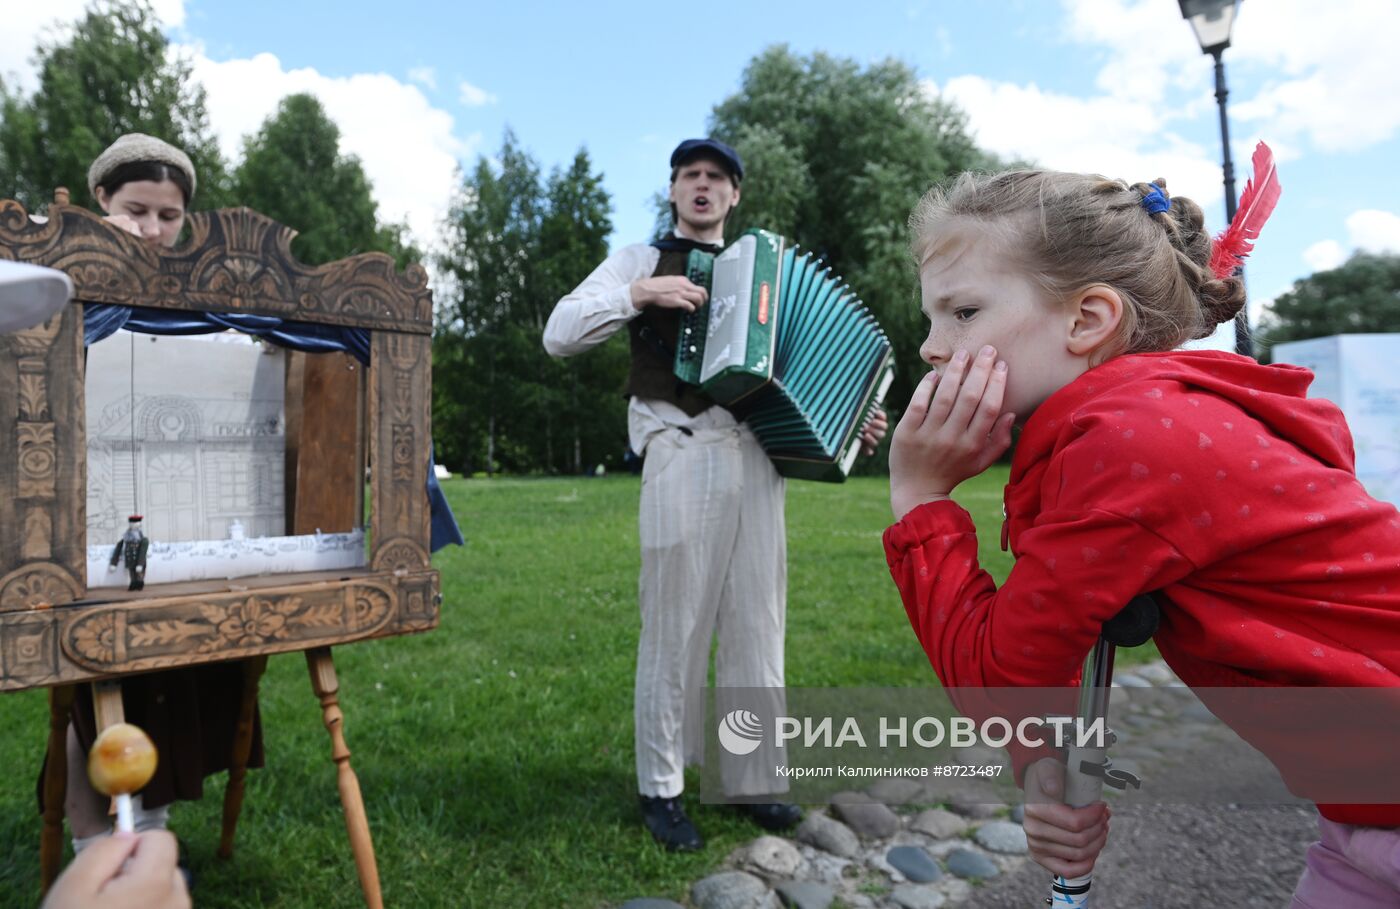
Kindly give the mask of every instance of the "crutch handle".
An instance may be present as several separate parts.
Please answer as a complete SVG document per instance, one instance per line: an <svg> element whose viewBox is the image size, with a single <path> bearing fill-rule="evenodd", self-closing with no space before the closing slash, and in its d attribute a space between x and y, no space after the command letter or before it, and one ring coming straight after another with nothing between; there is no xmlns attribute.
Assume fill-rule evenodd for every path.
<svg viewBox="0 0 1400 909"><path fill-rule="evenodd" d="M1152 594L1137 595L1113 618L1104 623L1101 634L1104 639L1115 646L1134 647L1144 644L1152 637L1158 627L1160 619L1160 609Z"/></svg>

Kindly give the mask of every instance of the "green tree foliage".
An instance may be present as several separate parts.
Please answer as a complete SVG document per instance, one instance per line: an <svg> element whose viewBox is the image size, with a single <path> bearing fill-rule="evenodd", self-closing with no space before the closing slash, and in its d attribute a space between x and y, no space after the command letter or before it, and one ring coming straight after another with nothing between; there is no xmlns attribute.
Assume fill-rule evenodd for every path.
<svg viewBox="0 0 1400 909"><path fill-rule="evenodd" d="M89 7L83 19L60 39L42 41L36 51L39 87L30 98L0 85L0 198L18 198L32 211L45 209L56 187L67 186L74 204L96 206L88 193L86 175L90 162L120 135L135 131L157 136L183 149L193 161L199 178L195 206L210 209L228 204L226 168L209 127L204 89L191 78L190 63L173 55L147 0L100 0Z"/></svg>
<svg viewBox="0 0 1400 909"><path fill-rule="evenodd" d="M555 303L607 256L606 238L610 232L609 198L585 151L579 150L570 166L542 179L539 165L508 130L494 166L483 157L466 177L449 213L438 266L447 281L437 295L438 325L434 343L434 424L440 460L461 471L580 472L597 463L618 463L625 442L625 412L617 399L626 370L625 340L615 339L584 356L562 361L551 360L541 346L542 331Z"/></svg>
<svg viewBox="0 0 1400 909"><path fill-rule="evenodd" d="M1400 255L1357 252L1341 267L1316 273L1295 283L1289 291L1276 298L1262 320L1258 339L1261 351L1267 354L1274 344L1346 333L1400 332Z"/></svg>
<svg viewBox="0 0 1400 909"><path fill-rule="evenodd" d="M403 225L380 226L371 185L357 157L339 152L340 131L318 100L308 93L286 96L256 134L245 139L243 160L234 172L233 193L239 204L256 210L299 231L291 247L301 262L318 264L368 251L383 251L395 256L400 267L421 257L406 239Z"/></svg>
<svg viewBox="0 0 1400 909"><path fill-rule="evenodd" d="M916 355L925 330L919 311L916 271L908 251L907 218L914 205L930 186L966 170L996 168L1000 162L977 148L967 132L965 116L953 106L926 94L912 68L892 60L866 66L819 52L802 58L783 46L773 46L756 57L745 70L738 91L713 108L710 133L736 147L746 164L741 203L725 228L730 239L751 226L778 231L825 258L867 304L892 340L900 372L888 400L905 401L923 370Z"/></svg>

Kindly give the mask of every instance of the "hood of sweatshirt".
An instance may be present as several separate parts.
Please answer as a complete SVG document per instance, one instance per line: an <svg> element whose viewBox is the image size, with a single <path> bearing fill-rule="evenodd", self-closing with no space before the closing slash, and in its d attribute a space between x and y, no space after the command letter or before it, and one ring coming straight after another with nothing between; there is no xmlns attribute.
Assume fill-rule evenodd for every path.
<svg viewBox="0 0 1400 909"><path fill-rule="evenodd" d="M1280 438L1287 439L1329 467L1354 471L1354 447L1334 404L1322 399L1309 399L1306 392L1314 377L1309 369L1287 364L1263 365L1251 359L1223 351L1174 351L1118 356L1090 370L1049 397L1028 420L1019 438L1013 464L1012 483L1035 461L1047 454L1077 411L1107 394L1133 393L1133 385L1141 385L1140 393L1164 401L1175 394L1203 393L1229 401Z"/></svg>

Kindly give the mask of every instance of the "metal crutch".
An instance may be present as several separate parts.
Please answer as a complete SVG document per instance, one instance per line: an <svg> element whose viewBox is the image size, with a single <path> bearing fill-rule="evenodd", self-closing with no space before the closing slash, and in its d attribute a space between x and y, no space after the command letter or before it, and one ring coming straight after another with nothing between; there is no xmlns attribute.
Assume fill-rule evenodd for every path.
<svg viewBox="0 0 1400 909"><path fill-rule="evenodd" d="M1141 645L1151 638L1158 626L1161 611L1151 594L1142 594L1134 598L1121 612L1104 624L1100 637L1086 658L1080 685L1077 713L1078 728L1086 728L1100 720L1107 723L1115 651L1118 646L1132 647ZM1073 807L1082 807L1100 800L1104 784L1120 790L1140 787L1141 782L1133 773L1113 768L1105 750L1117 740L1110 729L1103 739L1103 747L1080 747L1077 736L1068 746L1065 785L1065 803ZM1091 874L1068 879L1056 874L1051 885L1051 894L1044 903L1057 909L1087 909L1092 878Z"/></svg>

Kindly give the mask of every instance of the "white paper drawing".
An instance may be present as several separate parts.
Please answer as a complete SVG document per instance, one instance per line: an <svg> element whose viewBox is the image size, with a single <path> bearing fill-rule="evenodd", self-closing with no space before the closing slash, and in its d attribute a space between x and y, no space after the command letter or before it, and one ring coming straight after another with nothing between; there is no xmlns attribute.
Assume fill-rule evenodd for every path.
<svg viewBox="0 0 1400 909"><path fill-rule="evenodd" d="M285 534L285 425L284 410L285 354L281 348L257 344L222 344L186 337L133 334L122 331L87 349L86 420L88 461L87 528L89 545L113 544L125 528L128 514L142 513L145 533L156 544L225 539L232 521L241 522L250 538Z"/></svg>

